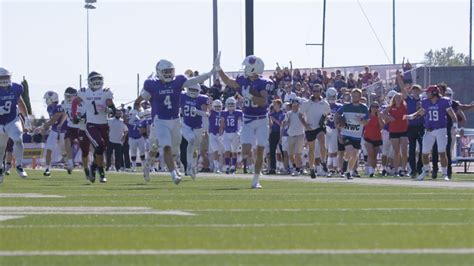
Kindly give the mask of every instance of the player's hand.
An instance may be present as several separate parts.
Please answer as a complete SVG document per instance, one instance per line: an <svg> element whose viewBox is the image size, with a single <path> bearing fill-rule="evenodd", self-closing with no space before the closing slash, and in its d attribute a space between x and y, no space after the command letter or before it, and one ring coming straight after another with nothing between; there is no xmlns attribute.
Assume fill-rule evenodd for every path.
<svg viewBox="0 0 474 266"><path fill-rule="evenodd" d="M403 115L402 119L405 120L409 120L409 116L407 115Z"/></svg>

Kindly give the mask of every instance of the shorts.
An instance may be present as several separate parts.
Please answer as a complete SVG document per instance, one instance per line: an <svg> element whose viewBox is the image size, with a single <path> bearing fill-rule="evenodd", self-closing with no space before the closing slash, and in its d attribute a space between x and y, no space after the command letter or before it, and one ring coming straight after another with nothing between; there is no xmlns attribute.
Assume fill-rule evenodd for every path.
<svg viewBox="0 0 474 266"><path fill-rule="evenodd" d="M365 138L364 137L364 141L367 143L368 143L372 144L374 147L378 147L383 145L382 140L376 140L376 141Z"/></svg>
<svg viewBox="0 0 474 266"><path fill-rule="evenodd" d="M188 146L192 141L194 144L194 150L198 150L202 141L203 129L201 128L192 129L192 128L186 125L182 125L181 131L182 135L187 142L188 142Z"/></svg>
<svg viewBox="0 0 474 266"><path fill-rule="evenodd" d="M70 139L71 141L71 142L76 139L79 139L79 128L68 127L65 134L65 139Z"/></svg>
<svg viewBox="0 0 474 266"><path fill-rule="evenodd" d="M22 135L23 129L21 121L17 116L15 119L8 123L4 125L0 125L0 137L2 137L2 140L0 140L1 141L6 144L8 140L9 137L13 142L22 141Z"/></svg>
<svg viewBox="0 0 474 266"><path fill-rule="evenodd" d="M404 137L408 137L407 132L390 132L389 134L389 138L391 139Z"/></svg>
<svg viewBox="0 0 474 266"><path fill-rule="evenodd" d="M167 147L167 146L171 147L172 151L174 155L178 154L182 136L181 133L181 126L180 119L166 120L160 119L157 117L155 117L154 122L154 130L155 138L158 140L160 147Z"/></svg>
<svg viewBox="0 0 474 266"><path fill-rule="evenodd" d="M226 152L230 152L234 153L238 151L238 148L240 144L240 137L238 133L224 133L223 136L223 141L224 151Z"/></svg>
<svg viewBox="0 0 474 266"><path fill-rule="evenodd" d="M338 152L343 152L345 151L345 147L344 143L340 142L338 137L338 143L337 141L338 148Z"/></svg>
<svg viewBox="0 0 474 266"><path fill-rule="evenodd" d="M241 134L240 136L241 144L252 144L250 145L256 144L256 146L265 147L269 139L269 124L267 118L262 118L260 119L256 119L252 121L247 123L243 123L242 128Z"/></svg>
<svg viewBox="0 0 474 266"><path fill-rule="evenodd" d="M91 144L93 145L96 150L100 148L103 153L106 149L109 141L109 128L108 124L101 124L87 123L86 125L86 129L85 131L90 140Z"/></svg>
<svg viewBox="0 0 474 266"><path fill-rule="evenodd" d="M85 131L86 130L80 130L79 128L78 134L79 146L81 150L82 156L85 157L89 155L90 147L91 143Z"/></svg>
<svg viewBox="0 0 474 266"><path fill-rule="evenodd" d="M288 136L282 136L281 139L281 143L283 152L288 152Z"/></svg>
<svg viewBox="0 0 474 266"><path fill-rule="evenodd" d="M52 151L56 149L60 146L60 135L58 132L51 130L50 131L46 141L45 148L46 150L50 150Z"/></svg>
<svg viewBox="0 0 474 266"><path fill-rule="evenodd" d="M422 146L422 153L425 154L429 154L431 151L435 142L437 143L438 151L439 153L443 153L446 152L447 142L447 132L446 128L439 128L441 129L437 129L430 131L426 130L424 137L423 135Z"/></svg>
<svg viewBox="0 0 474 266"><path fill-rule="evenodd" d="M312 130L305 131L305 136L307 141L310 142L314 141L317 137L320 132L322 132L326 133L326 128L321 128L322 127Z"/></svg>
<svg viewBox="0 0 474 266"><path fill-rule="evenodd" d="M345 146L351 146L355 149L361 150L361 141L360 139L356 139L351 137L343 136L344 147Z"/></svg>
<svg viewBox="0 0 474 266"><path fill-rule="evenodd" d="M223 137L216 134L211 134L213 133L209 134L209 148L211 153L217 152L220 154L222 154L224 152L224 148L222 138Z"/></svg>
<svg viewBox="0 0 474 266"><path fill-rule="evenodd" d="M304 144L304 135L298 135L296 136L288 136L288 153L291 157L291 155L300 154L302 153Z"/></svg>

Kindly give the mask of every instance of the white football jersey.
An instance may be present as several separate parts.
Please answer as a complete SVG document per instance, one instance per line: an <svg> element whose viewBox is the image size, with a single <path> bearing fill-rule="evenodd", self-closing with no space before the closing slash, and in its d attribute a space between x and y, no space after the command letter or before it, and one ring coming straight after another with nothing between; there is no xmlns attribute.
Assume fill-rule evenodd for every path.
<svg viewBox="0 0 474 266"><path fill-rule="evenodd" d="M79 128L79 124L74 124L72 121L72 104L71 102L63 101L61 105L66 114L67 118L67 123L68 127L73 128Z"/></svg>
<svg viewBox="0 0 474 266"><path fill-rule="evenodd" d="M108 99L113 99L113 95L111 91L107 88L94 91L89 88L87 89L82 89L78 92L78 96L83 100L83 104L86 111L86 118L88 123L101 124L107 124L108 122L107 117L108 119L108 108L106 103Z"/></svg>

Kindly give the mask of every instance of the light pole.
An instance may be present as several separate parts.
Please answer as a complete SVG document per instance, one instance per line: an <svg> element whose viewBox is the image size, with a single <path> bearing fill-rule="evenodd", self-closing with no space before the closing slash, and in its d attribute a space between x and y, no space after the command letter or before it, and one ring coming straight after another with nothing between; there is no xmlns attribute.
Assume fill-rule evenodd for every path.
<svg viewBox="0 0 474 266"><path fill-rule="evenodd" d="M97 9L96 8L93 4L97 2L97 0L85 0L85 4L84 8L86 9L87 15L87 74L88 76L90 72L89 65L90 67L89 61L90 63L89 54L89 10Z"/></svg>

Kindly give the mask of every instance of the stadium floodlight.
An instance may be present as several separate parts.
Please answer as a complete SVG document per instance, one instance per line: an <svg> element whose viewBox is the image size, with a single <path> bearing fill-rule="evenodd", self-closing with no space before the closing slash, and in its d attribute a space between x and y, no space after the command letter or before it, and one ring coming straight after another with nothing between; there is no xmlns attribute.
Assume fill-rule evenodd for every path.
<svg viewBox="0 0 474 266"><path fill-rule="evenodd" d="M86 4L84 7L84 8L89 9L96 9L96 7L90 4Z"/></svg>
<svg viewBox="0 0 474 266"><path fill-rule="evenodd" d="M97 0L85 0L85 3L88 4L93 4L97 2Z"/></svg>

